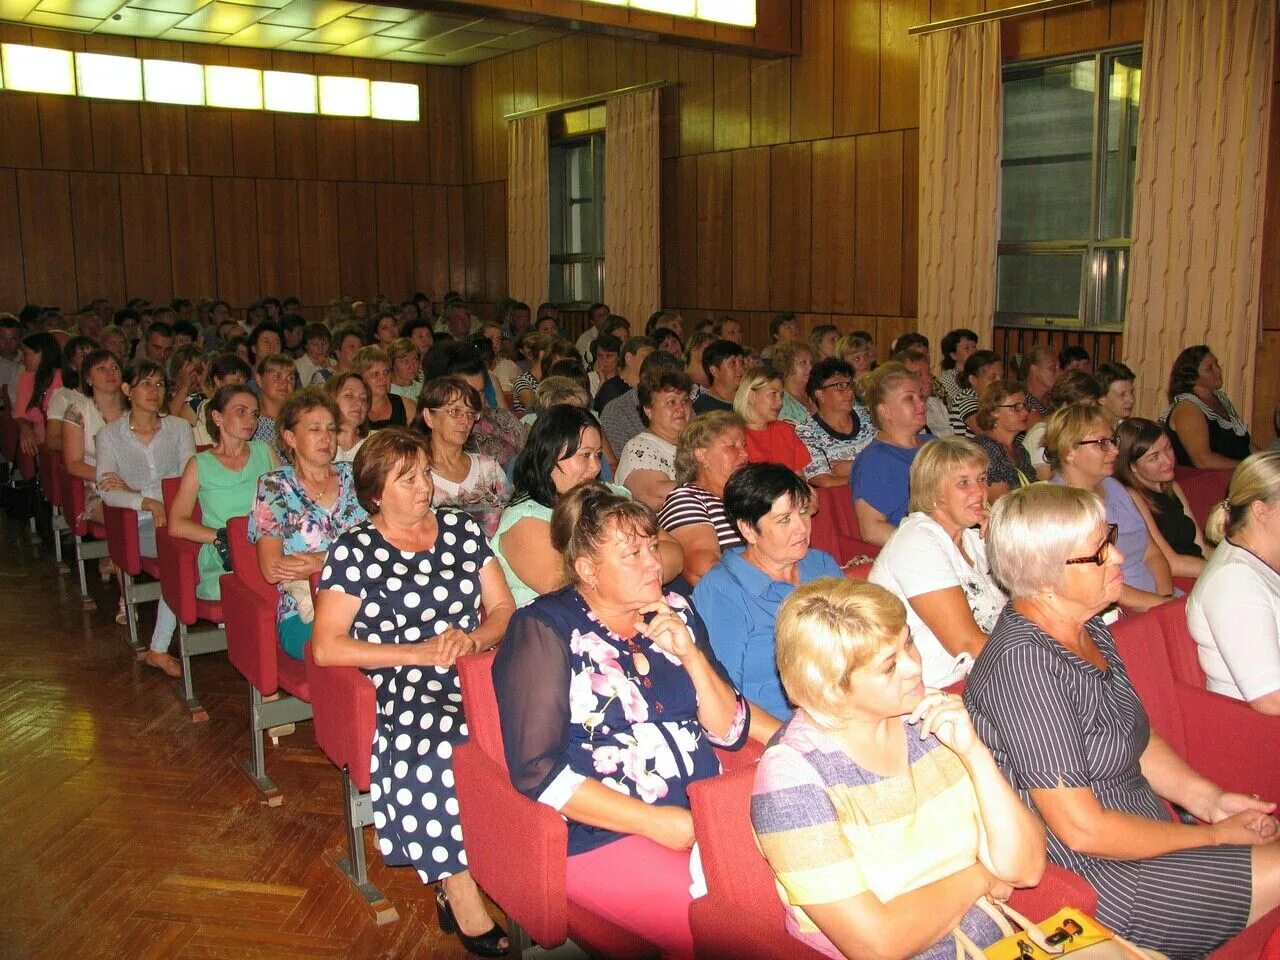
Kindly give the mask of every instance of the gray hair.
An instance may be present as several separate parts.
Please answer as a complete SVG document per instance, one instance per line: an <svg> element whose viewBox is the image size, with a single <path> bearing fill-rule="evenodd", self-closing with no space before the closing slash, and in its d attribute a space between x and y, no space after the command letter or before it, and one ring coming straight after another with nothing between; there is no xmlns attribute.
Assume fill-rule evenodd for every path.
<svg viewBox="0 0 1280 960"><path fill-rule="evenodd" d="M1044 594L1061 584L1065 572L1065 562L1078 550L1080 542L1092 536L1107 523L1105 508L1100 498L1091 492L1063 485L1040 483L1017 489L1000 498L992 509L988 527L987 554L992 573L1013 600Z"/></svg>

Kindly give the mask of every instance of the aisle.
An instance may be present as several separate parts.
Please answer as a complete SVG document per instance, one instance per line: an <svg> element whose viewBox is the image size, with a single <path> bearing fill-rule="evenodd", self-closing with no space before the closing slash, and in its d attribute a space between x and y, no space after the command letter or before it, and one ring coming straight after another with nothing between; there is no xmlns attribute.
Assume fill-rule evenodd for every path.
<svg viewBox="0 0 1280 960"><path fill-rule="evenodd" d="M115 585L90 584L100 609L82 614L75 578L57 575L50 548L34 547L18 524L0 519L0 956L7 960L122 960L281 958L418 958L467 956L455 939L438 934L432 901L412 871L385 869L366 830L371 877L398 909L401 921L379 929L322 853L341 844L340 776L316 747L309 722L267 752L268 769L286 797L282 807L263 807L236 764L247 751L247 687L222 653L200 657L195 666L196 687L210 714L208 723L190 724L166 677L134 662L125 644L126 631L114 623ZM141 631L149 637L150 616Z"/></svg>

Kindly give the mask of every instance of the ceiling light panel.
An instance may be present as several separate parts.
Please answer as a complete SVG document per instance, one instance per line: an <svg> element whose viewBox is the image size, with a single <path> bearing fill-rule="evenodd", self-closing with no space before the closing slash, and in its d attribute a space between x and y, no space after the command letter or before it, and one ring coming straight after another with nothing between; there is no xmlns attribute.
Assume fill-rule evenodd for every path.
<svg viewBox="0 0 1280 960"><path fill-rule="evenodd" d="M152 102L196 106L205 105L205 79L203 67L199 64L174 61L145 59L142 63L145 101Z"/></svg>
<svg viewBox="0 0 1280 960"><path fill-rule="evenodd" d="M371 85L371 94L372 116L377 119L417 122L420 120L420 100L418 86L414 84L380 81L373 81Z"/></svg>
<svg viewBox="0 0 1280 960"><path fill-rule="evenodd" d="M0 66L3 70L6 88L12 90L69 95L75 95L75 77L73 56L70 51L52 49L5 43L0 48Z"/></svg>
<svg viewBox="0 0 1280 960"><path fill-rule="evenodd" d="M633 9L685 17L693 17L696 12L696 0L631 0L630 5Z"/></svg>
<svg viewBox="0 0 1280 960"><path fill-rule="evenodd" d="M130 57L81 52L75 52L77 88L80 96L104 99L139 101L143 99L143 85L140 59Z"/></svg>
<svg viewBox="0 0 1280 960"><path fill-rule="evenodd" d="M162 12L128 6L122 8L111 18L104 20L96 29L97 33L149 38L155 38L172 28L184 18L184 14Z"/></svg>
<svg viewBox="0 0 1280 960"><path fill-rule="evenodd" d="M262 71L248 68L206 65L205 70L206 104L210 106L240 109L263 109Z"/></svg>
<svg viewBox="0 0 1280 960"><path fill-rule="evenodd" d="M224 34L234 34L270 14L270 8L252 6L213 0L186 18L178 25L180 29L201 31Z"/></svg>
<svg viewBox="0 0 1280 960"><path fill-rule="evenodd" d="M700 19L736 26L751 28L755 27L757 21L756 8L756 0L697 0L696 16Z"/></svg>
<svg viewBox="0 0 1280 960"><path fill-rule="evenodd" d="M263 88L264 102L266 110L296 113L315 114L318 109L318 91L317 78L313 75L289 72L266 71L263 75Z"/></svg>
<svg viewBox="0 0 1280 960"><path fill-rule="evenodd" d="M326 115L356 117L369 117L371 112L371 98L370 81L364 78L329 76L320 76L319 81L319 97L320 113Z"/></svg>

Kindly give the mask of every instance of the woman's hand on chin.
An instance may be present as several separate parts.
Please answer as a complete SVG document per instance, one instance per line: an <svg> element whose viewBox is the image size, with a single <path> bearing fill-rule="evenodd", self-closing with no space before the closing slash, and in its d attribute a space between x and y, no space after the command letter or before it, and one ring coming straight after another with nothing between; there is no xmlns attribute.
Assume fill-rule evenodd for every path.
<svg viewBox="0 0 1280 960"><path fill-rule="evenodd" d="M663 599L639 607L637 612L641 617L649 613L655 613L653 619L646 623L641 619L636 622L637 633L646 636L665 652L683 662L698 650L692 634L685 623Z"/></svg>
<svg viewBox="0 0 1280 960"><path fill-rule="evenodd" d="M962 699L939 690L929 690L908 716L908 723L919 725L919 738L923 739L931 734L960 757L964 757L982 746Z"/></svg>

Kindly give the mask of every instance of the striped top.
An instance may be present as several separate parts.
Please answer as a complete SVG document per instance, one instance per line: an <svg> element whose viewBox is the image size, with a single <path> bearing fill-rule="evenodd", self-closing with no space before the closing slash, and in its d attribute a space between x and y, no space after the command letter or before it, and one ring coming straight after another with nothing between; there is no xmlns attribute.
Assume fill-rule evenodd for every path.
<svg viewBox="0 0 1280 960"><path fill-rule="evenodd" d="M760 760L751 803L752 821L759 847L775 873L779 894L786 908L788 932L811 947L835 959L842 955L802 910L807 905L828 904L869 893L884 903L976 864L982 830L977 798L970 778L959 757L932 736L921 741L913 728L906 727L907 774L885 777L862 768L800 708L773 739ZM998 929L980 908L972 906L959 925L981 947L1001 939ZM918 956L938 960L953 960L957 953L954 938L949 935Z"/></svg>
<svg viewBox="0 0 1280 960"><path fill-rule="evenodd" d="M965 418L976 413L978 408L976 391L971 388L958 388L947 399L949 417L954 435L967 438L971 438L975 435L965 422Z"/></svg>
<svg viewBox="0 0 1280 960"><path fill-rule="evenodd" d="M659 525L669 532L688 526L700 524L709 524L714 528L721 551L744 544L736 527L726 517L723 500L693 482L673 489L667 496L663 506L658 515Z"/></svg>

